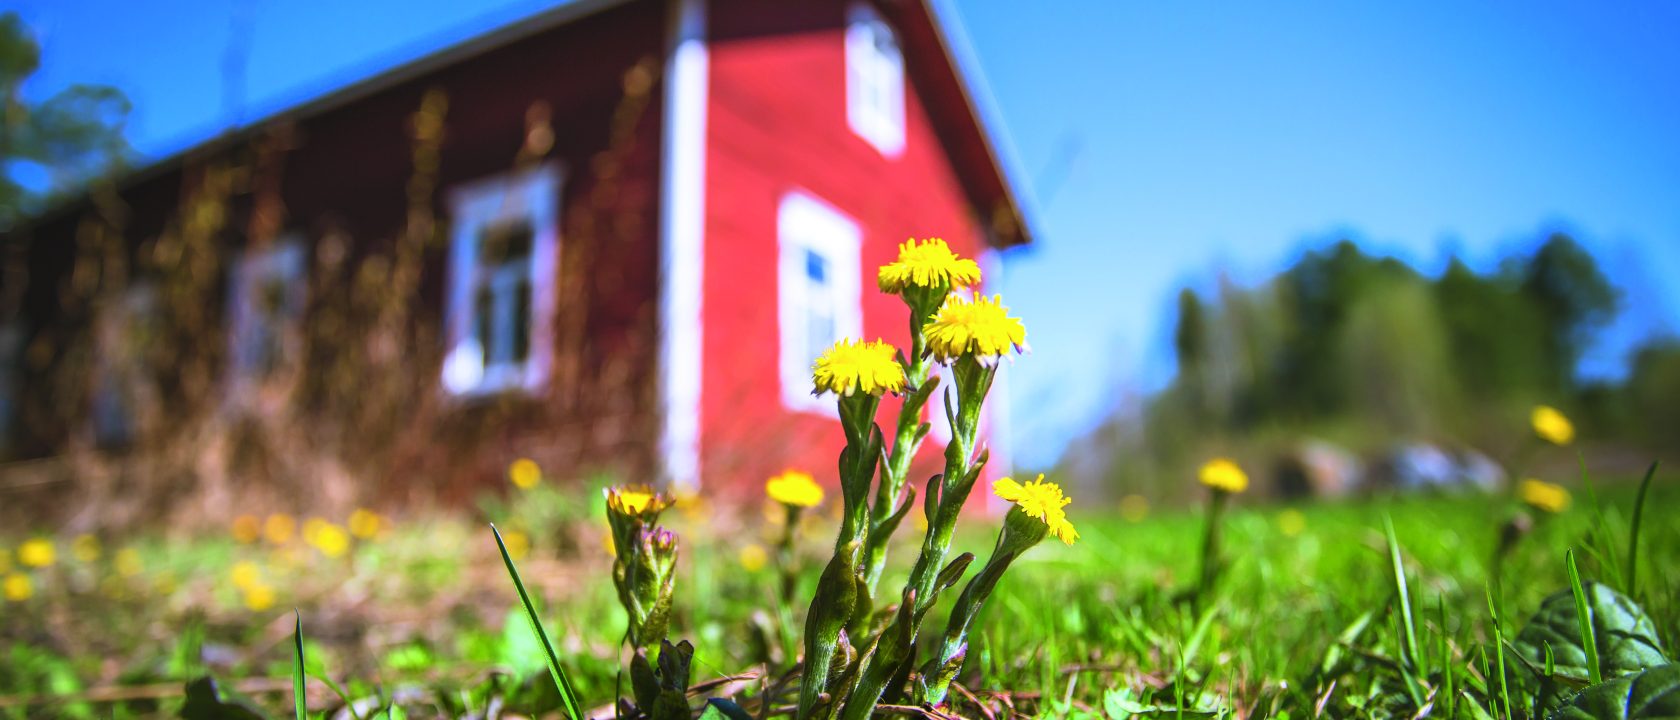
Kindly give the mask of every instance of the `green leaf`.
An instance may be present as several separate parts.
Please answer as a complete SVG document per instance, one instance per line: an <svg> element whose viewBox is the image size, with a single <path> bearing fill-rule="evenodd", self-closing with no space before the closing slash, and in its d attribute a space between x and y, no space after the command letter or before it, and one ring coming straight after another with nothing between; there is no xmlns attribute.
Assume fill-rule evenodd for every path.
<svg viewBox="0 0 1680 720"><path fill-rule="evenodd" d="M1550 717L1554 720L1653 720L1680 717L1680 665L1664 665L1636 674L1622 677L1587 689L1579 693Z"/></svg>
<svg viewBox="0 0 1680 720"><path fill-rule="evenodd" d="M293 678L295 711L297 720L307 720L308 715L306 704L305 681L305 660L301 628L301 614L294 610L294 641L293 645L294 653Z"/></svg>
<svg viewBox="0 0 1680 720"><path fill-rule="evenodd" d="M584 716L577 694L564 668L560 665L558 657L542 625L537 611L528 594L498 530L492 523L491 528L500 552L526 613L533 632L542 646L550 673L559 691L567 715L575 720L581 720Z"/></svg>
<svg viewBox="0 0 1680 720"><path fill-rule="evenodd" d="M1653 622L1635 602L1601 583L1587 582L1582 585L1583 600L1589 612L1595 652L1603 677L1612 679L1668 663ZM1512 644L1512 650L1531 667L1545 667L1548 644L1553 655L1552 662L1557 675L1581 681L1591 676L1587 651L1584 646L1573 590L1566 588L1548 597ZM1543 678L1532 672L1519 671L1512 674L1526 692L1536 700L1539 707L1555 707L1569 684L1556 678Z"/></svg>
<svg viewBox="0 0 1680 720"><path fill-rule="evenodd" d="M698 720L755 720L751 714L732 701L720 698L713 698L708 700Z"/></svg>

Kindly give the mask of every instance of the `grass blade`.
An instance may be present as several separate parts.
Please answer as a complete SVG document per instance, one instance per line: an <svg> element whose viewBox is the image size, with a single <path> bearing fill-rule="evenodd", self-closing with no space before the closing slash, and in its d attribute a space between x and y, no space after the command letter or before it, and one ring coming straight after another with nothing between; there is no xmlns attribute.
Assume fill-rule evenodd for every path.
<svg viewBox="0 0 1680 720"><path fill-rule="evenodd" d="M1389 553L1392 566L1394 583L1400 610L1400 619L1403 624L1407 666L1416 667L1419 661L1419 651L1415 623L1409 598L1409 591L1400 551L1391 519L1385 515L1384 519Z"/></svg>
<svg viewBox="0 0 1680 720"><path fill-rule="evenodd" d="M1658 466L1658 462L1653 462L1645 473L1637 494L1631 521L1625 576L1628 595L1637 601L1638 546L1642 515L1649 488Z"/></svg>
<svg viewBox="0 0 1680 720"><path fill-rule="evenodd" d="M1574 596L1577 618L1591 680L1595 685L1603 682L1590 610L1578 571L1573 548L1566 552L1566 562L1571 589Z"/></svg>
<svg viewBox="0 0 1680 720"><path fill-rule="evenodd" d="M534 633L544 650L546 662L558 689L566 712L573 720L582 720L584 715L579 699L541 623L538 613L531 600L499 532L492 523L491 528L500 552L529 620Z"/></svg>
<svg viewBox="0 0 1680 720"><path fill-rule="evenodd" d="M1505 642L1503 637L1502 620L1495 603L1491 587L1485 588L1489 610L1492 620L1495 637L1495 653L1497 660L1497 674L1501 699L1505 718L1512 718L1509 685L1504 662L1505 650ZM1490 670L1487 666L1486 655L1484 647L1483 656L1485 675ZM1491 684L1494 677L1489 673L1488 678L1489 686L1488 693L1491 697ZM1489 703L1493 702L1490 696Z"/></svg>
<svg viewBox="0 0 1680 720"><path fill-rule="evenodd" d="M294 655L293 679L295 712L297 720L307 720L308 715L306 706L304 653L301 632L301 615L294 609L294 641L293 645Z"/></svg>

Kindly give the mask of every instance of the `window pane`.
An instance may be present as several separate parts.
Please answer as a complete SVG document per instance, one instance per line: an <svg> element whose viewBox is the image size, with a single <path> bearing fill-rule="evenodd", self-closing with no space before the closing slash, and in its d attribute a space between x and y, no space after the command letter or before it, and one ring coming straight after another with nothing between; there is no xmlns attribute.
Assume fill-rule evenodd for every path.
<svg viewBox="0 0 1680 720"><path fill-rule="evenodd" d="M828 282L829 271L827 259L812 249L805 249L806 260L805 264L807 277L814 284L822 285Z"/></svg>
<svg viewBox="0 0 1680 720"><path fill-rule="evenodd" d="M488 285L481 285L476 289L473 304L472 326L468 334L484 349L485 365L491 365L501 360L495 353L496 346L490 336L494 323L494 297Z"/></svg>
<svg viewBox="0 0 1680 720"><path fill-rule="evenodd" d="M532 322L531 307L532 289L528 275L520 279L515 288L515 296L513 323L512 362L523 363L529 355L531 322Z"/></svg>

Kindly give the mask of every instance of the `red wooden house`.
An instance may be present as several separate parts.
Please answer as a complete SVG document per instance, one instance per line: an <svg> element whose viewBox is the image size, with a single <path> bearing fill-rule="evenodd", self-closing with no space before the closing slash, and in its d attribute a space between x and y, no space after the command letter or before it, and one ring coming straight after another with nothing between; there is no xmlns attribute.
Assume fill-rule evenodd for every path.
<svg viewBox="0 0 1680 720"><path fill-rule="evenodd" d="M389 471L407 483L452 488L480 486L519 455L532 455L558 475L605 467L631 477L661 477L681 487L756 488L769 473L794 465L832 476L840 436L831 398L812 398L809 369L815 356L840 336L906 340L903 306L874 290L874 273L906 238L937 236L991 268L997 251L1030 242L1030 224L976 89L960 68L961 45L930 0L579 0L340 91L123 178L113 189L64 205L23 229L27 271L0 277L0 351L9 352L8 428L13 456L50 456L80 437L118 449L137 432L122 377L174 370L99 359L75 418L54 423L36 414L67 401L61 386L44 380L86 348L105 359L101 337L182 304L180 292L155 278L195 261L193 238L208 234L214 244L193 287L226 340L198 354L218 383L216 421L237 422L285 407L329 415L344 400L306 380L327 373L335 353L364 339L323 340L313 329L336 324L365 275L405 293L408 348L357 347L390 360L405 395ZM993 442L994 465L1006 467L1005 449ZM393 382L376 371L353 384ZM192 384L162 383L165 396ZM206 196L224 201L206 216ZM415 275L403 275L405 247Z"/></svg>

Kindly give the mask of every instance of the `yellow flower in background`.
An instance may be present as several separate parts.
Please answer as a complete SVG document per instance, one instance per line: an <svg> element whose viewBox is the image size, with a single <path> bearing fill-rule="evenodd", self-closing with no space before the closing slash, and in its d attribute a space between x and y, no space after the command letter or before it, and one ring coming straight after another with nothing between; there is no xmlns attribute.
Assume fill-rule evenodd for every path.
<svg viewBox="0 0 1680 720"><path fill-rule="evenodd" d="M656 491L646 484L608 488L605 492L609 510L621 515L632 516L656 515L669 507L672 499Z"/></svg>
<svg viewBox="0 0 1680 720"><path fill-rule="evenodd" d="M116 553L113 559L113 564L117 573L124 578L131 578L140 574L143 569L141 554L135 548L123 548Z"/></svg>
<svg viewBox="0 0 1680 720"><path fill-rule="evenodd" d="M1000 498L1014 503L1027 515L1045 522L1050 533L1070 546L1079 535L1067 519L1064 508L1071 502L1071 498L1065 497L1058 484L1045 482L1041 473L1037 478L1023 485L1011 478L1005 477L993 483L993 491Z"/></svg>
<svg viewBox="0 0 1680 720"><path fill-rule="evenodd" d="M243 514L236 517L231 524L230 532L236 541L242 544L250 544L256 542L263 533L263 523L255 515Z"/></svg>
<svg viewBox="0 0 1680 720"><path fill-rule="evenodd" d="M1566 416L1558 410L1552 407L1544 405L1537 405L1531 413L1531 424L1536 435L1546 441L1559 446L1566 445L1572 442L1575 432L1572 424Z"/></svg>
<svg viewBox="0 0 1680 720"><path fill-rule="evenodd" d="M3 592L5 599L14 602L22 602L32 597L34 592L33 582L29 575L13 572L5 575L3 582L0 582L0 592Z"/></svg>
<svg viewBox="0 0 1680 720"><path fill-rule="evenodd" d="M323 521L308 537L310 545L314 547L323 555L329 558L337 558L343 556L348 551L351 541L349 533L342 527L332 523Z"/></svg>
<svg viewBox="0 0 1680 720"><path fill-rule="evenodd" d="M1278 530L1286 537L1296 537L1304 531L1306 524L1304 515L1296 509L1291 508L1281 511L1277 517Z"/></svg>
<svg viewBox="0 0 1680 720"><path fill-rule="evenodd" d="M794 470L788 470L769 479L766 484L767 493L771 499L784 505L805 508L814 507L822 502L824 495L823 489L816 483L810 474Z"/></svg>
<svg viewBox="0 0 1680 720"><path fill-rule="evenodd" d="M82 563L92 563L98 560L102 552L101 545L97 537L90 534L80 534L73 539L71 545L71 554L78 561Z"/></svg>
<svg viewBox="0 0 1680 720"><path fill-rule="evenodd" d="M20 545L17 552L19 563L27 567L42 568L50 566L56 561L56 549L51 540L44 538L33 538Z"/></svg>
<svg viewBox="0 0 1680 720"><path fill-rule="evenodd" d="M502 535L503 542L510 557L516 561L522 560L528 555L530 548L530 542L528 537L523 531L511 530Z"/></svg>
<svg viewBox="0 0 1680 720"><path fill-rule="evenodd" d="M1210 460L1201 467L1199 473L1199 480L1202 484L1220 491L1232 493L1240 493L1245 491L1249 484L1249 480L1245 472L1232 460L1223 457Z"/></svg>
<svg viewBox="0 0 1680 720"><path fill-rule="evenodd" d="M1519 497L1525 503L1539 510L1550 513L1558 513L1568 508L1571 502L1571 494L1565 487L1530 478L1521 481L1518 488Z"/></svg>
<svg viewBox="0 0 1680 720"><path fill-rule="evenodd" d="M269 585L259 583L245 589L242 593L242 600L247 609L254 612L260 612L270 609L275 603L275 592Z"/></svg>
<svg viewBox="0 0 1680 720"><path fill-rule="evenodd" d="M933 319L924 326L929 348L937 359L946 362L970 353L979 358L991 360L1025 348L1025 330L1021 320L1008 316L1008 308L1002 305L1000 295L989 299L982 296L971 300L953 296L939 310Z"/></svg>
<svg viewBox="0 0 1680 720"><path fill-rule="evenodd" d="M234 564L230 571L230 578L234 587L243 591L258 586L262 584L262 572L260 568L254 561L242 560Z"/></svg>
<svg viewBox="0 0 1680 720"><path fill-rule="evenodd" d="M896 360L896 349L890 344L880 340L869 342L842 338L821 355L813 366L813 378L816 394L831 392L837 395L848 396L860 391L866 394L879 395L887 392L898 393L904 389L906 381L903 368Z"/></svg>
<svg viewBox="0 0 1680 720"><path fill-rule="evenodd" d="M977 285L981 279L980 268L974 261L957 256L941 238L930 238L919 242L913 239L900 245L897 260L881 267L878 272L878 286L881 292L897 294L910 286L936 289L942 287L953 289Z"/></svg>
<svg viewBox="0 0 1680 720"><path fill-rule="evenodd" d="M1139 522L1146 518L1149 512L1149 502L1144 496L1137 494L1129 494L1121 498L1119 509L1122 519L1128 522Z"/></svg>
<svg viewBox="0 0 1680 720"><path fill-rule="evenodd" d="M508 476L511 483L522 490L528 490L535 487L541 482L542 476L540 466L534 461L528 458L521 457L511 463L508 470Z"/></svg>
<svg viewBox="0 0 1680 720"><path fill-rule="evenodd" d="M755 543L742 547L738 555L738 561L744 569L750 572L755 572L764 568L768 562L768 554L765 548Z"/></svg>
<svg viewBox="0 0 1680 720"><path fill-rule="evenodd" d="M269 515L263 523L263 535L271 544L282 545L290 541L296 531L296 520L285 513L275 513Z"/></svg>
<svg viewBox="0 0 1680 720"><path fill-rule="evenodd" d="M384 518L378 514L369 510L359 508L351 513L347 521L348 529L353 536L362 539L370 539L376 536L385 524Z"/></svg>

